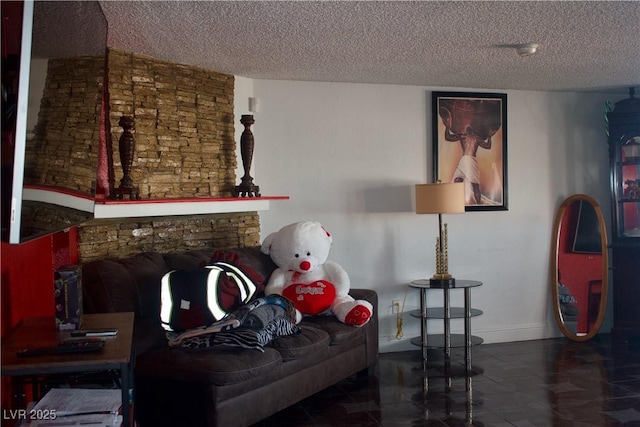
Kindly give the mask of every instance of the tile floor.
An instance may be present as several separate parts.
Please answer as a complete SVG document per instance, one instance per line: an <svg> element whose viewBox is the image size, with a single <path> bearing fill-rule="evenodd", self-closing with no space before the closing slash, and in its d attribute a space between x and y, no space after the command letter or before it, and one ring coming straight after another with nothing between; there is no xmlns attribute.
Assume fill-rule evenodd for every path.
<svg viewBox="0 0 640 427"><path fill-rule="evenodd" d="M640 349L631 348L626 344L613 345L608 335L598 335L594 340L584 343L572 342L563 338L496 344L484 344L473 348L473 366L477 373L467 378L458 371L463 360L462 348L452 350L452 375L449 391L443 373L441 352L429 352L430 361L423 372L419 350L413 351L381 354L379 361L368 380L348 379L259 423L254 427L357 426L516 426L593 427L616 426L640 426ZM472 390L467 392L467 382Z"/></svg>

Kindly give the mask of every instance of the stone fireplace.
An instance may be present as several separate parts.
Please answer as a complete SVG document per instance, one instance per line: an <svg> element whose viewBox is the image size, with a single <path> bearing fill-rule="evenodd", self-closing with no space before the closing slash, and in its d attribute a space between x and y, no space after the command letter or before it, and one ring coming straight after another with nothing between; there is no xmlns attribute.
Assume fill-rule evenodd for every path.
<svg viewBox="0 0 640 427"><path fill-rule="evenodd" d="M236 144L234 136L234 76L182 64L170 63L139 54L109 49L107 64L107 124L111 141L106 142L112 146L112 171L100 167L99 177L110 177L113 185L117 186L122 176L118 150L118 139L123 131L118 122L121 116L132 116L135 122L134 136L136 147L131 175L135 186L139 187L142 200L153 199L220 197L231 197L236 181ZM79 251L82 262L98 258L126 256L143 251L167 252L207 247L220 248L259 245L260 224L257 212L219 214L92 220L79 227ZM109 191L104 188L104 180L98 179L98 194Z"/></svg>

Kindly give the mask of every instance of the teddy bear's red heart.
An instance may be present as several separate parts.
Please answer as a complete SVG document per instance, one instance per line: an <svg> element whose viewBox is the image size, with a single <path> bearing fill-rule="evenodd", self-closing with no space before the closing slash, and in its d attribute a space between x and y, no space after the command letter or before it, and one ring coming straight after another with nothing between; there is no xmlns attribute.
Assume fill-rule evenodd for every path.
<svg viewBox="0 0 640 427"><path fill-rule="evenodd" d="M283 290L283 296L291 300L299 311L304 314L312 315L316 315L328 309L334 301L336 294L335 288L333 284L324 280L319 280L308 284L292 284Z"/></svg>

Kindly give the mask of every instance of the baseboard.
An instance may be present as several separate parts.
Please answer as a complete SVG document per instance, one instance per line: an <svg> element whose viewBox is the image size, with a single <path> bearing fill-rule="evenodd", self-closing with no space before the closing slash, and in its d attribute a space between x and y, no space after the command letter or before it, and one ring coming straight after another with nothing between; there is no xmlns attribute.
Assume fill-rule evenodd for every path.
<svg viewBox="0 0 640 427"><path fill-rule="evenodd" d="M529 324L527 325L520 325L516 327L477 331L473 331L474 335L477 335L483 338L485 344L495 343L536 340L560 337L562 335L556 325L540 324Z"/></svg>
<svg viewBox="0 0 640 427"><path fill-rule="evenodd" d="M482 338L485 344L496 343L534 340L543 339L554 338L562 336L556 325L538 324L528 324L507 328L498 328L486 330L477 330L472 328L472 334ZM400 341L391 336L380 336L380 353L419 350L419 347L412 345L410 341L416 334L403 337Z"/></svg>

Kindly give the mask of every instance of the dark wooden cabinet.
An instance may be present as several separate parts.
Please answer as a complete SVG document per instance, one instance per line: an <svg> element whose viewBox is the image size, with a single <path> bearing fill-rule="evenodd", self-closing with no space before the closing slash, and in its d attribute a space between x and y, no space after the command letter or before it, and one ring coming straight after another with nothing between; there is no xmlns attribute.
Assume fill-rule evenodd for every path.
<svg viewBox="0 0 640 427"><path fill-rule="evenodd" d="M611 191L612 199L611 266L613 271L614 325L612 332L614 338L627 341L633 341L637 344L640 339L640 99L636 98L632 87L629 97L616 103L612 111L608 113L608 138L611 167Z"/></svg>

